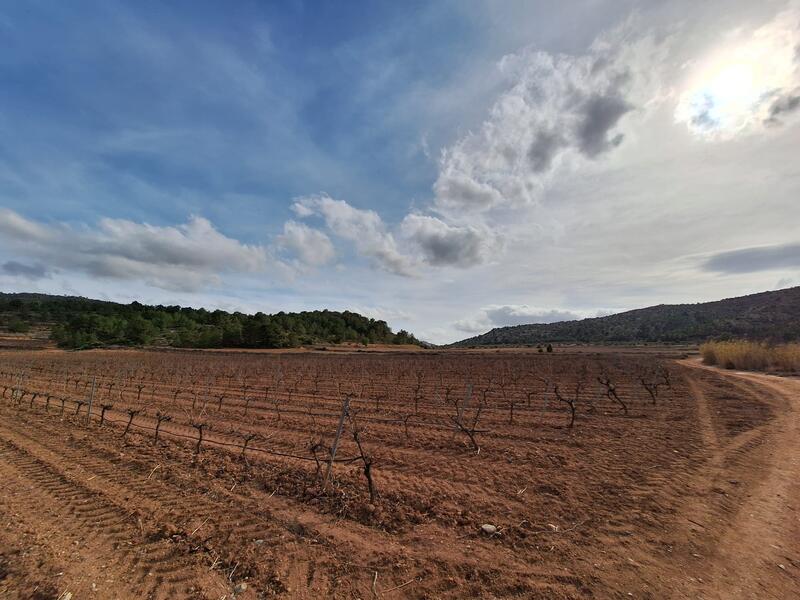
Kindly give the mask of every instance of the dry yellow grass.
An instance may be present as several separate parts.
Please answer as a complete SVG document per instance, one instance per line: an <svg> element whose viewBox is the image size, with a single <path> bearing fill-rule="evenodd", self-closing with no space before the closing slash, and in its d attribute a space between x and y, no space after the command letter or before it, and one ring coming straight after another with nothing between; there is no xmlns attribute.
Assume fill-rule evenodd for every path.
<svg viewBox="0 0 800 600"><path fill-rule="evenodd" d="M704 364L717 365L728 369L757 370L763 371L770 370L795 372L800 371L800 344L796 343L775 345L769 345L761 342L743 341L728 341L724 342L707 342L699 347Z"/></svg>

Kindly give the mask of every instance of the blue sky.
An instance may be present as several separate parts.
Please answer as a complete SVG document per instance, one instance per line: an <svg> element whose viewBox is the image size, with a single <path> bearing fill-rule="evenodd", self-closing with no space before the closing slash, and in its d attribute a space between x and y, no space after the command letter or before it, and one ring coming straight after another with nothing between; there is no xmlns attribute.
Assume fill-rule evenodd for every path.
<svg viewBox="0 0 800 600"><path fill-rule="evenodd" d="M796 159L800 89L800 14L797 2L648 2L585 0L578 2L185 2L0 2L0 285L5 289L70 293L123 301L167 302L252 311L323 308L360 310L435 341L449 341L499 325L595 315L659 302L705 300L799 283Z"/></svg>

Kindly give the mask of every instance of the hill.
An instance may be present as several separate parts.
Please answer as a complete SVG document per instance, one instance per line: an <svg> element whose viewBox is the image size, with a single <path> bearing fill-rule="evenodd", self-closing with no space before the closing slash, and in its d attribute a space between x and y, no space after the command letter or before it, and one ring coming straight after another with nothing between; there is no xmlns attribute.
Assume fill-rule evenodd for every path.
<svg viewBox="0 0 800 600"><path fill-rule="evenodd" d="M750 339L780 341L800 340L800 287L795 287L705 303L668 305L659 305L601 317L547 324L531 324L496 328L484 334L457 342L452 347L489 346L515 346L550 343L630 343L663 342L667 343L700 342L709 339Z"/></svg>
<svg viewBox="0 0 800 600"><path fill-rule="evenodd" d="M333 344L346 342L396 344L421 344L412 334L402 330L394 334L385 321L372 319L353 312L319 311L250 315L238 312L213 311L175 306L149 306L138 303L124 304L76 297L21 293L17 294L0 293L0 327L11 333L21 334L29 331L46 329L59 346L69 348L85 348L112 345L151 345L204 348L287 348L310 344Z"/></svg>

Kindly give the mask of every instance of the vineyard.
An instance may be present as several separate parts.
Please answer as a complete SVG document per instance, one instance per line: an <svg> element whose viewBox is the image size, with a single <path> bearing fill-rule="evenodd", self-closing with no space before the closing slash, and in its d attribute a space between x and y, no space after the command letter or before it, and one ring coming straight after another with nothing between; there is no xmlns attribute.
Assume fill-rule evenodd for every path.
<svg viewBox="0 0 800 600"><path fill-rule="evenodd" d="M634 593L639 597L661 597L668 565L680 551L689 556L705 543L699 536L709 534L683 515L686 499L708 484L709 448L759 431L774 414L752 387L731 384L719 374L688 366L667 353L396 352L392 353L234 353L110 350L77 353L20 351L2 353L0 420L0 513L9 525L0 545L11 549L0 557L0 592L5 580L27 590L16 597L198 597L404 597L571 598ZM727 478L746 457L739 449L725 465ZM721 520L730 507L724 503L709 509ZM725 484L728 500L745 489Z"/></svg>

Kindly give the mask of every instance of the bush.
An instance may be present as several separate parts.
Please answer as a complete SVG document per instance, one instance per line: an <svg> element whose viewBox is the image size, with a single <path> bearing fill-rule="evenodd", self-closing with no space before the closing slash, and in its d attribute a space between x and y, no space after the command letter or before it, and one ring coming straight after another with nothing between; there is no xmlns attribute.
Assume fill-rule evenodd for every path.
<svg viewBox="0 0 800 600"><path fill-rule="evenodd" d="M30 329L30 325L27 323L19 319L15 319L10 322L8 326L8 330L13 333L27 333Z"/></svg>
<svg viewBox="0 0 800 600"><path fill-rule="evenodd" d="M769 345L761 342L743 341L727 341L723 342L708 342L699 346L702 359L705 364L716 365L729 369L752 370L758 370L762 371L771 370L794 372L800 371L800 344Z"/></svg>
<svg viewBox="0 0 800 600"><path fill-rule="evenodd" d="M708 342L701 345L699 349L702 361L705 364L714 366L718 364L718 358L717 360L716 350L717 344L712 342Z"/></svg>

